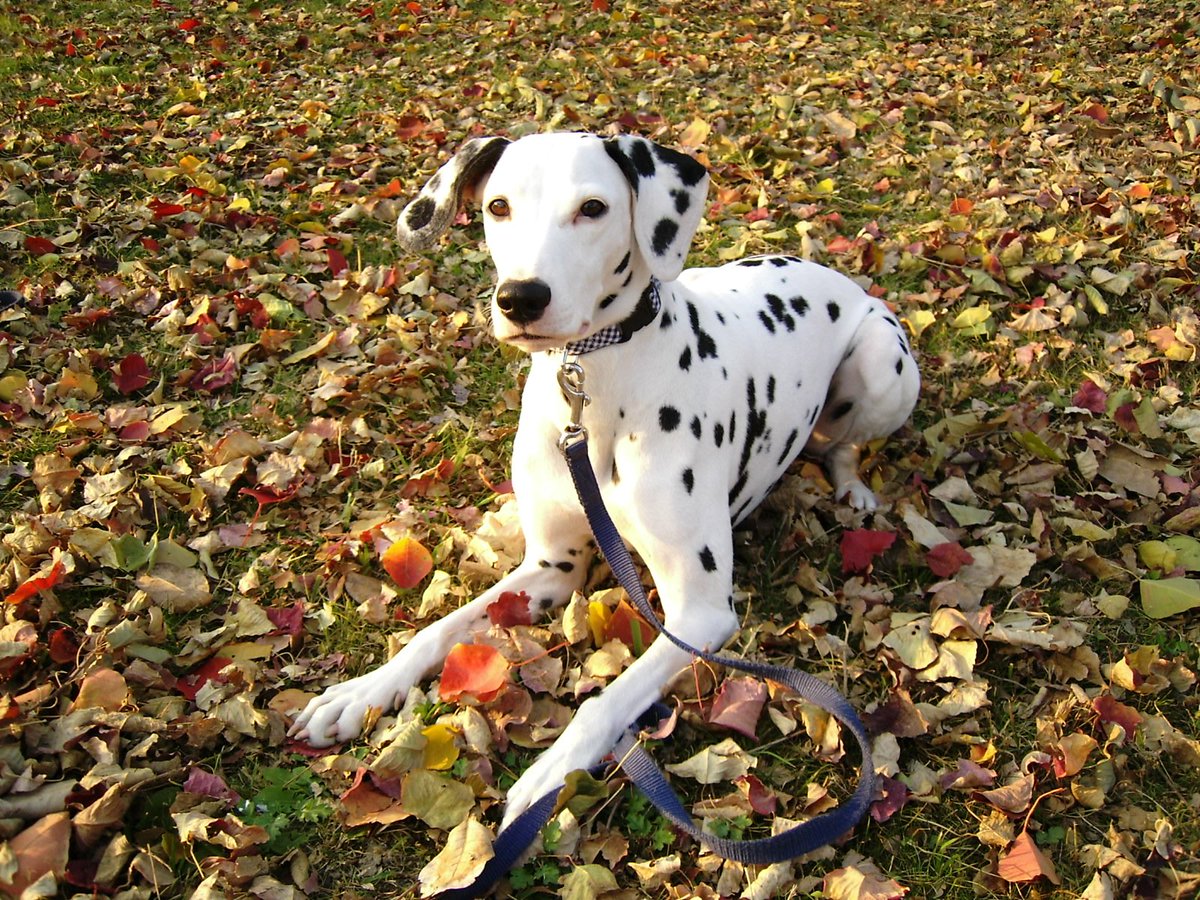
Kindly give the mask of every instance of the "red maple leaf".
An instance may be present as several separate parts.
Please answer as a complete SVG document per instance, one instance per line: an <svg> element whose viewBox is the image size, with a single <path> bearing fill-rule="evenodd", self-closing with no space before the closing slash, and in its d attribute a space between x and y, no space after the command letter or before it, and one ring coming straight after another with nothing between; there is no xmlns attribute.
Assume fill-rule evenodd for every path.
<svg viewBox="0 0 1200 900"><path fill-rule="evenodd" d="M957 542L945 542L934 547L927 552L925 556L926 563L931 571L940 578L949 578L958 572L963 566L971 564L975 559Z"/></svg>
<svg viewBox="0 0 1200 900"><path fill-rule="evenodd" d="M842 565L842 574L870 572L874 559L892 546L896 537L896 533L863 529L855 529L844 532L841 539Z"/></svg>
<svg viewBox="0 0 1200 900"><path fill-rule="evenodd" d="M149 368L145 360L140 354L131 353L115 364L111 369L116 387L124 394L131 394L143 388L151 382L151 377Z"/></svg>
<svg viewBox="0 0 1200 900"><path fill-rule="evenodd" d="M491 624L506 627L532 624L532 618L529 610L530 598L528 594L521 592L502 592L498 599L487 606L487 614Z"/></svg>

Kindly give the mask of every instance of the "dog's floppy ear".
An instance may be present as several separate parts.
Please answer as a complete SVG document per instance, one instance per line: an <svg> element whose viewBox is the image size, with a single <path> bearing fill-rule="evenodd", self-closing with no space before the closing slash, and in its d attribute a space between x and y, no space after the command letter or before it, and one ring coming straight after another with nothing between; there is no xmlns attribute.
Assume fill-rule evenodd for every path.
<svg viewBox="0 0 1200 900"><path fill-rule="evenodd" d="M447 230L457 214L465 197L470 197L481 180L491 172L500 156L510 142L500 137L473 138L465 142L450 160L437 171L414 200L405 207L397 220L396 233L398 243L407 251L421 251L430 248L439 236Z"/></svg>
<svg viewBox="0 0 1200 900"><path fill-rule="evenodd" d="M634 198L633 228L638 246L653 275L664 281L676 278L682 270L692 238L703 216L709 180L706 168L694 158L637 136L622 135L605 141L606 152L617 164L632 187Z"/></svg>

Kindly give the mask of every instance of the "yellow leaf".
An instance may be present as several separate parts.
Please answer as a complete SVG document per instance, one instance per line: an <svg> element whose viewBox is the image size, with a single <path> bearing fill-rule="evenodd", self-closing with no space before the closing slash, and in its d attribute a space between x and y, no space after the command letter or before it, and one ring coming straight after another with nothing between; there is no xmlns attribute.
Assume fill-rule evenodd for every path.
<svg viewBox="0 0 1200 900"><path fill-rule="evenodd" d="M420 732L427 740L424 750L423 767L432 770L448 770L459 757L459 750L455 742L458 731L447 724L436 723L424 729Z"/></svg>
<svg viewBox="0 0 1200 900"><path fill-rule="evenodd" d="M598 601L591 601L588 605L588 624L595 646L603 646L612 614L604 604Z"/></svg>
<svg viewBox="0 0 1200 900"><path fill-rule="evenodd" d="M199 170L203 165L203 161L192 155L185 155L179 161L179 167L188 174L192 174Z"/></svg>
<svg viewBox="0 0 1200 900"><path fill-rule="evenodd" d="M687 148L694 148L705 144L711 131L711 126L697 116L687 127L680 136L678 142L680 146Z"/></svg>
<svg viewBox="0 0 1200 900"><path fill-rule="evenodd" d="M952 327L959 329L963 329L977 327L991 318L992 314L991 309L985 305L981 305L966 309L959 313L952 322Z"/></svg>
<svg viewBox="0 0 1200 900"><path fill-rule="evenodd" d="M901 319L914 336L918 336L931 325L936 321L936 316L931 310L912 310Z"/></svg>

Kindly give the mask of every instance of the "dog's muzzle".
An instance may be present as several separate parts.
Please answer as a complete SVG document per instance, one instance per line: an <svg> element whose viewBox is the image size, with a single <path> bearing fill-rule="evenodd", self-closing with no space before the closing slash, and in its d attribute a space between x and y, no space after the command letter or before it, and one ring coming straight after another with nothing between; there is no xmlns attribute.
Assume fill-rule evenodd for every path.
<svg viewBox="0 0 1200 900"><path fill-rule="evenodd" d="M517 324L528 324L539 319L551 301L551 291L549 286L541 280L532 279L520 281L506 281L497 288L495 300L498 308L506 318Z"/></svg>

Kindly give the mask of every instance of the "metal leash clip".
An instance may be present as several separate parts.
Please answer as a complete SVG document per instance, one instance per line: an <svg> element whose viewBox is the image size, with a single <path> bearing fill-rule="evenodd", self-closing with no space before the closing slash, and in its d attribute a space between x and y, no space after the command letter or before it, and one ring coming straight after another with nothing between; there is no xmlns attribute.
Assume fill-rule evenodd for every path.
<svg viewBox="0 0 1200 900"><path fill-rule="evenodd" d="M584 378L584 370L578 361L571 360L564 351L563 361L558 374L558 383L564 397L570 408L570 422L563 430L558 443L559 449L564 452L575 441L586 438L588 432L582 423L582 408L590 402L590 396L583 390Z"/></svg>

